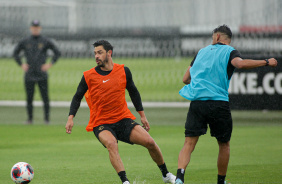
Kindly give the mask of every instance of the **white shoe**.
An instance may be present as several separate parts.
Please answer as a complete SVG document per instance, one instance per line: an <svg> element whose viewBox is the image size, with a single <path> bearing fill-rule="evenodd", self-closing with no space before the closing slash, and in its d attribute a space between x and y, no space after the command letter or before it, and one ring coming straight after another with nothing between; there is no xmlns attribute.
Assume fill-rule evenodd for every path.
<svg viewBox="0 0 282 184"><path fill-rule="evenodd" d="M125 182L122 183L124 184L130 184L130 182L129 181L125 181Z"/></svg>
<svg viewBox="0 0 282 184"><path fill-rule="evenodd" d="M164 183L170 183L175 184L175 182L176 176L175 176L171 173L167 173L165 178L164 176L163 179Z"/></svg>

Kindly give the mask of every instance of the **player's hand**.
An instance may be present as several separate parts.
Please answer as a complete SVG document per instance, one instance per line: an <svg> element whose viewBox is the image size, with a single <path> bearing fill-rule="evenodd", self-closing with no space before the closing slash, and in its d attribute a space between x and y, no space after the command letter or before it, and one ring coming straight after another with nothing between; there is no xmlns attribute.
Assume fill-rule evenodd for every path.
<svg viewBox="0 0 282 184"><path fill-rule="evenodd" d="M268 58L269 64L269 66L274 67L276 67L278 63L276 59L274 58L270 58L269 60Z"/></svg>
<svg viewBox="0 0 282 184"><path fill-rule="evenodd" d="M150 130L150 126L148 121L146 117L141 117L141 121L143 125L142 127L148 132Z"/></svg>
<svg viewBox="0 0 282 184"><path fill-rule="evenodd" d="M29 67L29 65L25 63L24 62L21 66L22 70L26 72L28 71Z"/></svg>
<svg viewBox="0 0 282 184"><path fill-rule="evenodd" d="M66 131L66 133L71 134L72 129L74 125L73 118L73 117L74 116L70 115L67 122L65 127Z"/></svg>
<svg viewBox="0 0 282 184"><path fill-rule="evenodd" d="M44 64L41 66L41 70L44 72L48 71L51 67L52 65L52 63L46 63L48 64Z"/></svg>

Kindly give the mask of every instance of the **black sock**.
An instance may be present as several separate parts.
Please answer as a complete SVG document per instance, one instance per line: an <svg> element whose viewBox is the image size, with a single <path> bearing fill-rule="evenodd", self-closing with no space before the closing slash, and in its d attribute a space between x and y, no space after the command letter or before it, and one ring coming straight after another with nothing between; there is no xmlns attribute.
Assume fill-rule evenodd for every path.
<svg viewBox="0 0 282 184"><path fill-rule="evenodd" d="M218 184L224 184L225 178L227 176L218 175Z"/></svg>
<svg viewBox="0 0 282 184"><path fill-rule="evenodd" d="M165 162L164 164L158 166L162 173L163 177L166 177L166 174L169 173L167 169Z"/></svg>
<svg viewBox="0 0 282 184"><path fill-rule="evenodd" d="M184 184L184 178L185 170L183 169L178 169L177 172L177 177L175 178L179 178Z"/></svg>
<svg viewBox="0 0 282 184"><path fill-rule="evenodd" d="M118 173L119 176L122 182L129 181L127 178L126 173L125 171L122 171Z"/></svg>

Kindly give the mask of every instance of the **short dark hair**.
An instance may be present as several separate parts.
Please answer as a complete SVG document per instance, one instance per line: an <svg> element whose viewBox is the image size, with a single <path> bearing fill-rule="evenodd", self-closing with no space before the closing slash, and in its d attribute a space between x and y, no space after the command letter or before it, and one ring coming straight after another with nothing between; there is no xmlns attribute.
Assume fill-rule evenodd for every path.
<svg viewBox="0 0 282 184"><path fill-rule="evenodd" d="M230 40L232 38L232 34L231 30L228 26L224 24L225 25L221 25L216 28L213 30L213 34L219 32L227 35Z"/></svg>
<svg viewBox="0 0 282 184"><path fill-rule="evenodd" d="M98 40L100 41L96 41L93 45L95 47L101 46L102 45L107 52L110 50L112 50L112 55L113 53L113 46L106 40Z"/></svg>

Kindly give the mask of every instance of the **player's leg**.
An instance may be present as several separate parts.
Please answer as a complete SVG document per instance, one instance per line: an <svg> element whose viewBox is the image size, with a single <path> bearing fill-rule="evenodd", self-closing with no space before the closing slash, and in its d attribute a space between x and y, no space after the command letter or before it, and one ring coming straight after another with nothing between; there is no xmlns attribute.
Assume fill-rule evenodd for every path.
<svg viewBox="0 0 282 184"><path fill-rule="evenodd" d="M196 137L186 137L185 140L184 145L182 149L179 154L178 161L178 168L186 169L186 168L190 161L191 155L194 150L196 145L199 138L199 136L194 136Z"/></svg>
<svg viewBox="0 0 282 184"><path fill-rule="evenodd" d="M199 138L199 136L196 136L192 137L186 137L185 140L184 145L182 149L179 154L178 160L178 164L177 177L179 181L176 182L181 183L179 184L184 183L184 177L185 171L190 161L191 155L194 150Z"/></svg>
<svg viewBox="0 0 282 184"><path fill-rule="evenodd" d="M38 81L38 85L40 90L41 95L44 105L44 119L46 124L50 123L49 122L50 110L49 100L48 89L48 83L47 78L46 80Z"/></svg>
<svg viewBox="0 0 282 184"><path fill-rule="evenodd" d="M189 112L188 110L185 126L185 140L184 145L182 149L179 154L178 161L178 166L176 184L180 184L184 183L184 180L185 170L189 163L191 158L191 155L194 150L200 136L206 133L207 129L207 124L206 115L208 112L206 107L206 103L203 101L192 101L190 105Z"/></svg>
<svg viewBox="0 0 282 184"><path fill-rule="evenodd" d="M113 134L109 131L107 130L105 130L99 133L99 139L102 144L106 147L109 153L109 157L112 164L114 168L117 172L124 171L124 166L120 157L118 149L118 145L117 140Z"/></svg>
<svg viewBox="0 0 282 184"><path fill-rule="evenodd" d="M222 142L218 141L219 146L219 150L217 166L218 168L218 184L224 184L225 178L227 171L230 155L230 142Z"/></svg>
<svg viewBox="0 0 282 184"><path fill-rule="evenodd" d="M231 114L228 102L216 101L214 103L209 106L211 107L210 111L212 112L211 115L210 122L209 126L210 126L211 135L217 139L219 147L218 162L217 161L218 171L218 184L224 184L227 171L230 154L230 140L232 132L233 126Z"/></svg>
<svg viewBox="0 0 282 184"><path fill-rule="evenodd" d="M130 136L130 142L136 144L141 145L147 148L150 155L153 160L158 166L162 173L163 177L163 181L166 183L174 183L175 181L175 176L169 172L164 161L163 156L159 147L154 140L144 128L139 125L135 125L131 131Z"/></svg>
<svg viewBox="0 0 282 184"><path fill-rule="evenodd" d="M147 148L149 152L149 153L156 164L159 165L164 164L164 160L160 149L154 140L149 134L146 130L139 125L136 125L132 130L130 136L130 141L135 144L141 145Z"/></svg>
<svg viewBox="0 0 282 184"><path fill-rule="evenodd" d="M123 183L128 183L129 184L129 181L126 175L125 169L122 161L119 154L118 148L118 144L117 139L113 134L112 130L101 130L98 126L96 130L96 132L94 128L94 132L97 138L97 135L99 140L105 147L106 147L109 153L109 158L112 165L116 171L120 178ZM100 126L104 129L106 127L102 126Z"/></svg>
<svg viewBox="0 0 282 184"><path fill-rule="evenodd" d="M33 101L34 93L35 83L34 81L30 81L25 79L25 86L26 98L27 104L26 108L27 108L28 119L26 123L29 124L31 124L33 119L33 103L32 105Z"/></svg>

